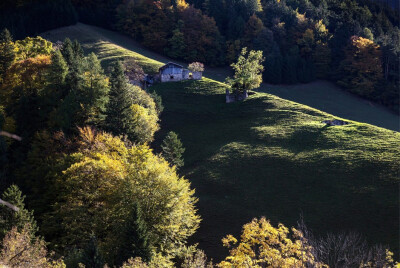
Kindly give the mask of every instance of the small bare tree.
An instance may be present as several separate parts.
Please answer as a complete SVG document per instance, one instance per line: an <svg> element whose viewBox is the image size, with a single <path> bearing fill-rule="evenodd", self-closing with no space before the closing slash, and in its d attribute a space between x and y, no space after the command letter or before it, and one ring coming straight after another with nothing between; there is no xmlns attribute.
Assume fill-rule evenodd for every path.
<svg viewBox="0 0 400 268"><path fill-rule="evenodd" d="M384 268L395 267L391 252L385 247L381 245L376 245L372 247L369 247L364 237L360 234L356 232L352 232L328 233L326 236L317 238L313 235L312 231L308 229L301 215L299 222L298 223L298 228L312 247L312 251L316 261L324 263L333 268L349 268L353 267L358 268L365 268L369 267Z"/></svg>

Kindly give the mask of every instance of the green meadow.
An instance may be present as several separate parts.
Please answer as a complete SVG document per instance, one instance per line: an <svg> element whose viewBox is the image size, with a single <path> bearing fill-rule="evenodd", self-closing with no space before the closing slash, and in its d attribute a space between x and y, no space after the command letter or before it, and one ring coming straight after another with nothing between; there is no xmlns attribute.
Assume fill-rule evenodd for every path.
<svg viewBox="0 0 400 268"><path fill-rule="evenodd" d="M225 104L225 85L208 79L193 81L159 84L152 88L163 97L165 109L161 118L162 130L158 135L160 141L169 129L177 132L186 148L185 165L181 173L191 181L199 199L198 207L203 219L202 225L192 241L198 241L210 256L217 258L225 253L219 240L228 233L238 234L242 225L255 217L265 216L275 224L281 222L288 226L295 226L301 214L309 227L319 234L344 230L358 231L366 235L369 242L388 244L397 251L398 232L398 164L400 160L400 133L353 121L349 125L328 127L320 121L337 118L312 108L263 93L255 93L242 103Z"/></svg>
<svg viewBox="0 0 400 268"><path fill-rule="evenodd" d="M150 88L161 95L165 109L161 117L161 130L157 133L153 148L157 147L168 131L176 131L186 148L184 155L185 165L179 172L190 180L199 200L197 206L203 219L199 230L192 240L199 243L209 256L218 259L226 253L220 239L228 233L238 235L242 225L255 217L265 216L275 224L281 222L288 226L295 226L301 214L307 225L318 234L343 230L355 230L364 234L370 243L386 243L397 253L399 240L398 195L400 152L400 133L368 124L351 121L352 96L345 98L349 113L349 125L328 127L320 121L339 118L322 111L263 92L254 92L245 102L225 104L226 85L215 80L222 80L227 74L225 69L211 68L205 75L213 79L158 84ZM127 37L94 27L79 24L46 33L42 36L56 42L67 37L81 41L86 52L96 52L105 68L114 60L132 57L148 72L155 72L168 59L146 50ZM356 120L368 122L369 114L374 113L374 107L369 108ZM331 113L338 115L333 107ZM385 118L385 113L378 115Z"/></svg>

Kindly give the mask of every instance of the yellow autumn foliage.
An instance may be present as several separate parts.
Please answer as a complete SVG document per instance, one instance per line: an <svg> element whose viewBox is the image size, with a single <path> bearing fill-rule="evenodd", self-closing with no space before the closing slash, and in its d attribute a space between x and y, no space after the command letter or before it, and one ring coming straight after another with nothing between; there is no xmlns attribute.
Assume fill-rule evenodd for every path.
<svg viewBox="0 0 400 268"><path fill-rule="evenodd" d="M164 159L154 154L147 145L141 145L129 147L119 138L103 132L96 132L89 128L80 129L81 134L79 152L70 155L66 159L72 159L72 164L64 170L58 181L60 188L60 199L56 209L56 217L62 220L62 225L65 231L61 238L64 245L83 245L93 232L98 239L100 246L111 258L115 248L120 244L115 233L115 226L128 217L133 204L138 204L142 212L142 217L149 229L149 233L155 252L162 252L167 255L174 255L199 226L200 219L195 208L196 199L188 181L177 175L175 169L170 167Z"/></svg>
<svg viewBox="0 0 400 268"><path fill-rule="evenodd" d="M292 238L289 234L289 229L280 223L277 228L273 227L264 217L260 219L254 219L249 223L245 225L244 224L240 242L230 234L222 239L224 246L230 248L230 254L225 260L218 264L218 267L224 268L239 267L252 267L256 268L267 267L285 268L290 267L310 267L309 264L313 267L328 267L315 261L312 252L312 248L299 230L292 228Z"/></svg>

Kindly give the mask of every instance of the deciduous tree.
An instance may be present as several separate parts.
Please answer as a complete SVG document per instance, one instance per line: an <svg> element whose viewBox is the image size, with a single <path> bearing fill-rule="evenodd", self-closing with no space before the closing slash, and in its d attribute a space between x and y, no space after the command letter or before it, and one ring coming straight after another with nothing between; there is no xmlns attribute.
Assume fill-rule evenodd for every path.
<svg viewBox="0 0 400 268"><path fill-rule="evenodd" d="M340 71L342 77L338 82L338 84L359 95L372 97L374 93L376 83L383 78L380 46L372 41L363 37L353 36L345 50L345 58L341 63L339 71Z"/></svg>
<svg viewBox="0 0 400 268"><path fill-rule="evenodd" d="M226 79L234 91L239 91L241 92L250 90L259 87L262 82L262 73L264 69L262 64L264 60L262 51L255 51L253 50L248 53L247 48L243 48L240 54L236 63L232 63L231 66L235 73L233 78Z"/></svg>
<svg viewBox="0 0 400 268"><path fill-rule="evenodd" d="M280 223L277 228L273 227L264 217L260 219L254 219L249 223L244 225L240 241L231 235L226 236L222 241L224 245L230 249L230 254L225 260L218 264L218 267L299 267L327 267L321 263L316 262L312 252L312 248L308 243L301 232L293 228L291 237L289 233L289 229Z"/></svg>
<svg viewBox="0 0 400 268"><path fill-rule="evenodd" d="M199 218L194 207L197 200L193 196L194 192L190 188L189 182L183 178L178 177L174 170L170 168L166 161L152 153L150 149L145 145L128 148L122 140L105 133L97 133L87 128L81 131L81 147L77 153L67 156L73 163L58 176L59 196L55 208L55 212L49 220L61 221L63 232L55 239L64 246L72 245L83 246L91 234L95 234L103 251L113 254L112 247L116 237L120 237L120 229L114 227L129 218L132 211L132 207L135 203L140 206L143 220L148 228L150 240L156 251L174 255L199 226ZM107 259L114 259L116 256L108 256Z"/></svg>

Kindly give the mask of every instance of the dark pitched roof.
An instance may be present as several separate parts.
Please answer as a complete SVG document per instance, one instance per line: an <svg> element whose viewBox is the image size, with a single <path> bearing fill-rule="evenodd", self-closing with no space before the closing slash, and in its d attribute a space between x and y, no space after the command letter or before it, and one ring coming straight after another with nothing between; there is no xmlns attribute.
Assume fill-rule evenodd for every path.
<svg viewBox="0 0 400 268"><path fill-rule="evenodd" d="M163 66L159 68L159 71L161 71L167 68L172 65L178 67L178 68L182 68L183 69L184 67L178 64L171 62L169 62Z"/></svg>

